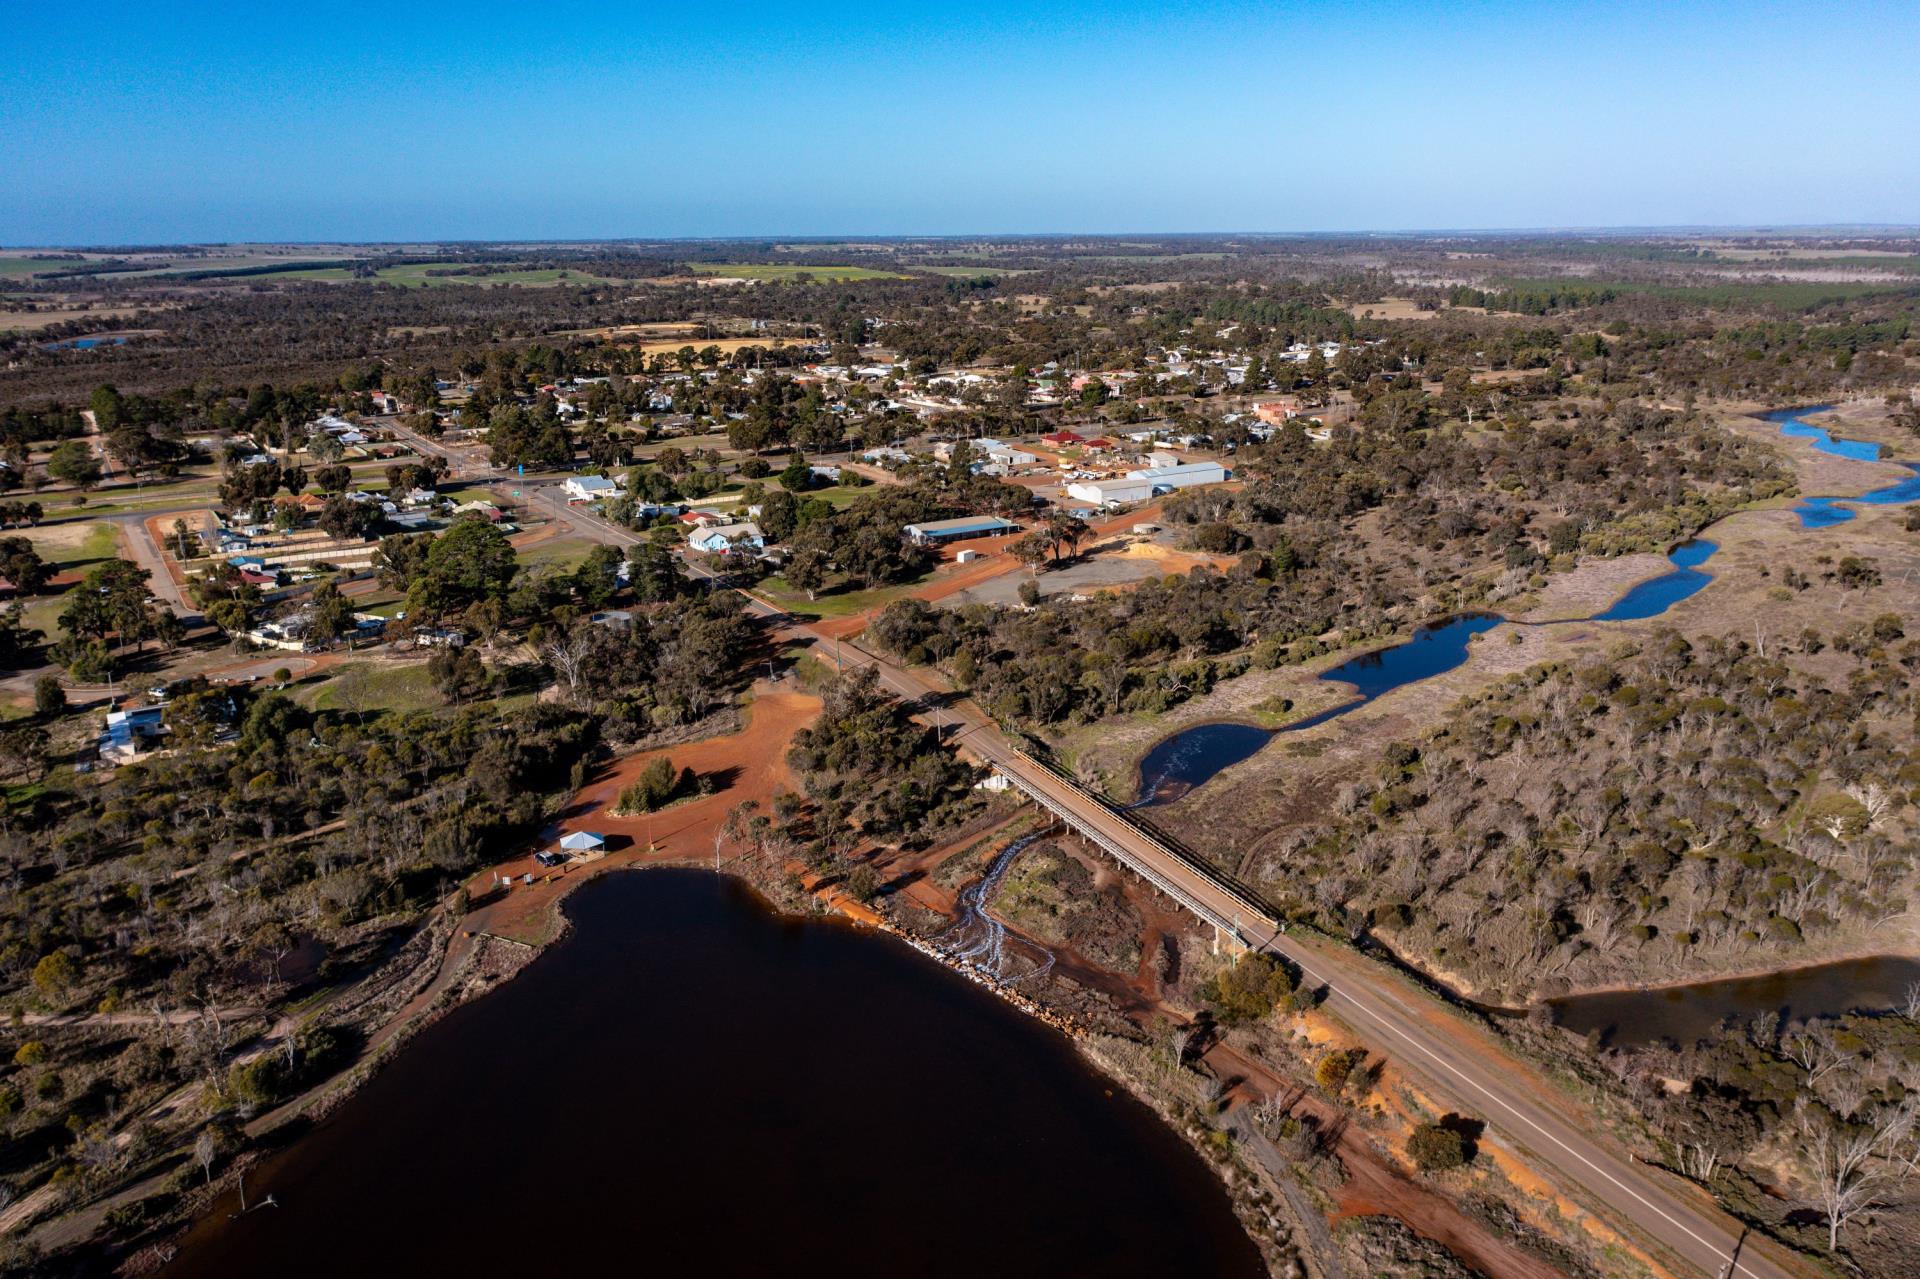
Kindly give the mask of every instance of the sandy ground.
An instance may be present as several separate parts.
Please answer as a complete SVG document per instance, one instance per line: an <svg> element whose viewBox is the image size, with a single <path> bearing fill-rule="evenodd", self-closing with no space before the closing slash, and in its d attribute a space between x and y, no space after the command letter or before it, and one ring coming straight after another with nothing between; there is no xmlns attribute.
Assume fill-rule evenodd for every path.
<svg viewBox="0 0 1920 1279"><path fill-rule="evenodd" d="M1131 585L1170 574L1184 574L1201 565L1223 568L1234 562L1230 559L1182 551L1145 537L1127 535L1093 546L1072 563L1031 576L1043 597L1080 594ZM1020 586L1030 575L1002 572L982 582L947 594L946 601L954 607L978 602L1006 607L1017 603Z"/></svg>
<svg viewBox="0 0 1920 1279"><path fill-rule="evenodd" d="M746 714L746 724L739 732L621 758L583 788L546 833L545 848L567 833L585 830L608 836L608 854L596 861L552 869L537 865L530 849L475 875L468 888L476 902L487 896L497 876L535 875L532 885L517 883L504 895L475 909L462 924L463 929L536 944L551 938L559 923L555 906L574 887L607 870L626 866L694 861L712 864L715 836L730 810L746 800L756 800L765 811L777 793L798 788L785 759L794 734L818 713L821 700L790 685L760 683ZM654 759L663 755L703 776L717 776L722 783L716 793L679 803L649 817L614 817L609 811L620 792ZM722 847L721 861L732 860L738 849Z"/></svg>

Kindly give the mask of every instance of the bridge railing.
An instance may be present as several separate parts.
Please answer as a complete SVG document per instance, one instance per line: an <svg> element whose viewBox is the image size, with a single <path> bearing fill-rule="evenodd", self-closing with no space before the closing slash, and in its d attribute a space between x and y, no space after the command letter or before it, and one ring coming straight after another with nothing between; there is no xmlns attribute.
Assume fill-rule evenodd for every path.
<svg viewBox="0 0 1920 1279"><path fill-rule="evenodd" d="M1239 937L1247 926L1273 931L1278 926L1269 908L1258 896L1192 852L1176 846L1103 797L1093 793L1053 765L1009 744L1006 750L1061 783L1081 799L1091 803L1165 857L1194 872L1244 910L1230 919L1203 903L1122 844L1077 817L1045 791L1010 773L1010 780L1023 791L1192 912L1213 925Z"/></svg>

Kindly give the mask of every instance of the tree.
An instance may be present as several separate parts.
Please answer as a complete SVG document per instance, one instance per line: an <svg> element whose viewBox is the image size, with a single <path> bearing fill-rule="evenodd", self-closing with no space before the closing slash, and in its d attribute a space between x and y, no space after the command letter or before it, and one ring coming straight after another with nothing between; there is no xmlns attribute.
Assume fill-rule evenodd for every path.
<svg viewBox="0 0 1920 1279"><path fill-rule="evenodd" d="M1036 575L1041 567L1048 562L1050 551L1050 541L1038 531L1025 534L1011 543L1007 549L1014 558L1027 566Z"/></svg>
<svg viewBox="0 0 1920 1279"><path fill-rule="evenodd" d="M356 625L352 603L343 595L335 584L329 581L321 583L312 595L310 617L311 621L310 634L329 642L340 635L352 632Z"/></svg>
<svg viewBox="0 0 1920 1279"><path fill-rule="evenodd" d="M1407 1141L1407 1153L1421 1171L1431 1173L1459 1168L1467 1162L1467 1149L1461 1133L1454 1128L1432 1123L1423 1123L1414 1128Z"/></svg>
<svg viewBox="0 0 1920 1279"><path fill-rule="evenodd" d="M31 540L22 536L0 536L0 576L12 583L19 594L28 595L40 593L53 576L53 569L39 555L37 548Z"/></svg>
<svg viewBox="0 0 1920 1279"><path fill-rule="evenodd" d="M618 809L628 813L651 812L662 807L673 799L680 788L681 775L675 769L669 757L661 756L650 761L633 783L622 790L618 802Z"/></svg>
<svg viewBox="0 0 1920 1279"><path fill-rule="evenodd" d="M44 720L54 718L64 713L67 706L66 694L57 676L49 674L41 676L35 681L34 690L35 713Z"/></svg>
<svg viewBox="0 0 1920 1279"><path fill-rule="evenodd" d="M439 649L429 661L428 669L430 681L448 702L456 705L484 693L491 682L491 677L478 653L464 647Z"/></svg>
<svg viewBox="0 0 1920 1279"><path fill-rule="evenodd" d="M336 540L350 541L362 539L384 519L380 508L371 502L365 502L342 496L334 496L327 500L318 517L318 525Z"/></svg>
<svg viewBox="0 0 1920 1279"><path fill-rule="evenodd" d="M623 559L620 548L603 544L594 546L573 575L573 586L589 609L599 609L611 600L618 587L618 575Z"/></svg>
<svg viewBox="0 0 1920 1279"><path fill-rule="evenodd" d="M1920 1166L1920 1149L1909 1150L1920 1122L1920 1096L1910 1094L1902 1104L1882 1104L1861 1121L1836 1117L1817 1104L1802 1104L1798 1114L1801 1160L1829 1226L1829 1251L1837 1250L1840 1231L1878 1204Z"/></svg>
<svg viewBox="0 0 1920 1279"><path fill-rule="evenodd" d="M410 612L434 616L463 609L483 599L503 599L516 571L515 551L504 534L483 518L467 517L458 520L430 544L418 574L409 586L408 599Z"/></svg>
<svg viewBox="0 0 1920 1279"><path fill-rule="evenodd" d="M828 564L826 554L816 548L807 547L796 550L782 570L783 575L790 586L805 592L810 602L814 600L819 589L825 584Z"/></svg>
<svg viewBox="0 0 1920 1279"><path fill-rule="evenodd" d="M1316 1064L1314 1075L1316 1083L1331 1095L1338 1096L1345 1088L1354 1069L1363 1058L1363 1054L1350 1050L1336 1049L1328 1053Z"/></svg>
<svg viewBox="0 0 1920 1279"><path fill-rule="evenodd" d="M650 540L637 543L629 550L628 567L630 585L637 599L643 603L658 603L676 598L685 586L685 581L671 552L664 546Z"/></svg>
<svg viewBox="0 0 1920 1279"><path fill-rule="evenodd" d="M49 766L48 751L50 741L48 731L38 724L23 724L0 732L0 776L16 776L24 774L31 782L45 776Z"/></svg>
<svg viewBox="0 0 1920 1279"><path fill-rule="evenodd" d="M174 521L170 536L170 543L178 560L183 562L197 558L202 554L200 540L182 517Z"/></svg>
<svg viewBox="0 0 1920 1279"><path fill-rule="evenodd" d="M1280 959L1263 953L1247 952L1213 977L1202 990L1202 998L1211 1006L1222 1023L1232 1025L1259 1020L1270 1014L1275 1006L1291 996L1294 986L1292 977Z"/></svg>
<svg viewBox="0 0 1920 1279"><path fill-rule="evenodd" d="M151 618L146 605L150 573L129 561L115 558L92 567L60 616L60 624L74 641L103 641L110 635L116 635L120 643L141 642L151 633Z"/></svg>
<svg viewBox="0 0 1920 1279"><path fill-rule="evenodd" d="M24 626L24 607L16 602L0 611L0 668L18 670L29 662L33 649L46 637L39 629Z"/></svg>
<svg viewBox="0 0 1920 1279"><path fill-rule="evenodd" d="M33 970L32 979L35 988L48 998L57 998L65 995L79 981L79 966L65 950L55 950L42 957Z"/></svg>
<svg viewBox="0 0 1920 1279"><path fill-rule="evenodd" d="M1055 510L1048 513L1046 519L1046 538L1050 550L1057 559L1061 547L1065 546L1069 558L1077 552L1077 547L1091 532L1090 526L1082 519L1063 510Z"/></svg>
<svg viewBox="0 0 1920 1279"><path fill-rule="evenodd" d="M91 489L99 483L102 471L99 458L85 440L64 440L51 451L46 464L46 472L52 477L70 484L83 491Z"/></svg>

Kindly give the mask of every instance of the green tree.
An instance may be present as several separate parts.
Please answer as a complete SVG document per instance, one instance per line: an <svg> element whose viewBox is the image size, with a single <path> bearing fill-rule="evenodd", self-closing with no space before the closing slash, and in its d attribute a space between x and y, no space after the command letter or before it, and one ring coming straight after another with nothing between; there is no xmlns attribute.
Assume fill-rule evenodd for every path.
<svg viewBox="0 0 1920 1279"><path fill-rule="evenodd" d="M1431 1123L1423 1123L1414 1128L1407 1141L1406 1151L1421 1171L1431 1173L1459 1168L1468 1161L1467 1147L1462 1135L1453 1128Z"/></svg>
<svg viewBox="0 0 1920 1279"><path fill-rule="evenodd" d="M515 552L505 535L483 518L461 518L430 544L419 572L408 589L409 612L433 616L461 610L484 599L504 599L516 570Z"/></svg>
<svg viewBox="0 0 1920 1279"><path fill-rule="evenodd" d="M99 483L102 472L100 460L91 447L83 440L64 440L52 450L46 463L46 473L53 478L66 482L83 491L91 489Z"/></svg>
<svg viewBox="0 0 1920 1279"><path fill-rule="evenodd" d="M1233 1025L1256 1021L1269 1015L1276 1006L1289 998L1294 988L1292 976L1279 959L1265 953L1247 952L1213 977L1202 990L1202 998L1211 1006L1221 1023Z"/></svg>
<svg viewBox="0 0 1920 1279"><path fill-rule="evenodd" d="M681 774L675 770L670 757L660 756L649 762L634 782L622 790L618 802L619 810L630 813L655 811L673 800L680 788Z"/></svg>
<svg viewBox="0 0 1920 1279"><path fill-rule="evenodd" d="M65 950L55 950L42 957L33 970L32 979L35 988L48 998L57 998L66 995L78 981L80 974L79 966Z"/></svg>
<svg viewBox="0 0 1920 1279"><path fill-rule="evenodd" d="M66 710L67 702L65 691L57 676L49 674L41 676L35 681L34 690L35 713L44 719L56 718Z"/></svg>

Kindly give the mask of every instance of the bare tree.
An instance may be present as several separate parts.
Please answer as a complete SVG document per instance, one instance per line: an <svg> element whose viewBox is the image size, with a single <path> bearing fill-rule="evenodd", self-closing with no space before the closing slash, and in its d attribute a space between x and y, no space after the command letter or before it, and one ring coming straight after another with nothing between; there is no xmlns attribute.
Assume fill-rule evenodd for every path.
<svg viewBox="0 0 1920 1279"><path fill-rule="evenodd" d="M586 674L587 660L591 647L585 632L573 632L550 639L541 648L541 658L566 688L569 700L578 702L580 683Z"/></svg>
<svg viewBox="0 0 1920 1279"><path fill-rule="evenodd" d="M195 1160L202 1168L206 1181L210 1186L212 1164L219 1156L219 1144L215 1135L210 1129L202 1129L196 1141L193 1154Z"/></svg>
<svg viewBox="0 0 1920 1279"><path fill-rule="evenodd" d="M1920 1115L1913 1102L1897 1106L1882 1106L1859 1125L1839 1122L1814 1107L1803 1106L1798 1115L1804 1166L1829 1227L1829 1251L1837 1250L1840 1231L1882 1202L1884 1196L1913 1173L1916 1156L1907 1149Z"/></svg>

